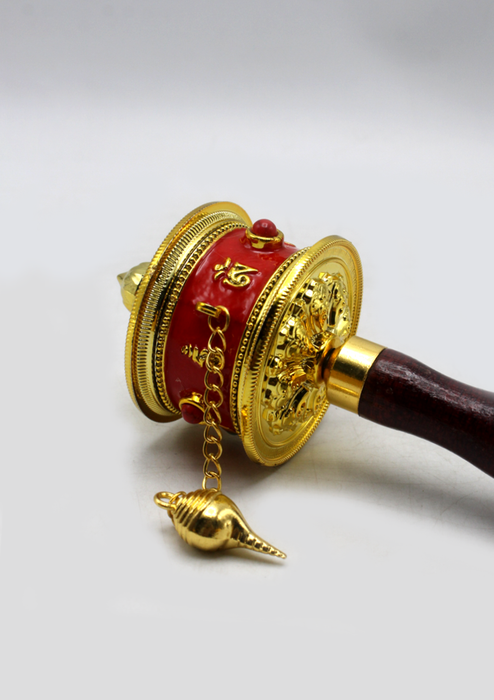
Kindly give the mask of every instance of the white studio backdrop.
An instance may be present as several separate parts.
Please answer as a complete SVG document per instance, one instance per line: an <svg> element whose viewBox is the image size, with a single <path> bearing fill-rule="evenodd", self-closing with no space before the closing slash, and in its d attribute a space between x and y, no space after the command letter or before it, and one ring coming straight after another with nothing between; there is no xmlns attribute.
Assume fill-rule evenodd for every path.
<svg viewBox="0 0 494 700"><path fill-rule="evenodd" d="M410 355L463 382L494 390L492 303L494 144L494 5L483 1L348 2L149 2L10 2L0 0L0 223L2 254L2 425L0 591L1 679L5 698L132 698L163 694L207 698L228 694L243 698L298 694L342 698L490 698L494 520L494 483L472 466L431 444L384 429L332 408L303 451L280 469L270 470L249 463L237 438L225 436L225 490L238 503L255 530L289 554L285 563L238 552L210 557L186 548L151 500L156 490L196 489L201 476L201 430L179 422L166 426L149 423L132 405L124 383L123 352L128 313L121 303L116 275L151 256L170 228L194 206L216 199L238 202L253 218L270 217L294 244L307 245L332 232L344 235L358 247L364 267L364 299L359 334Z"/></svg>

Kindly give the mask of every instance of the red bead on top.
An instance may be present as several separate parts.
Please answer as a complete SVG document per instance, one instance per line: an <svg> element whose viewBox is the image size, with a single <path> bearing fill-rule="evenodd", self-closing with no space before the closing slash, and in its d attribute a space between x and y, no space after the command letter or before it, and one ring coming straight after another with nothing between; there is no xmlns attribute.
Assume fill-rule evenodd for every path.
<svg viewBox="0 0 494 700"><path fill-rule="evenodd" d="M275 237L278 235L277 227L273 222L267 219L259 219L252 225L251 230L255 235L268 238Z"/></svg>

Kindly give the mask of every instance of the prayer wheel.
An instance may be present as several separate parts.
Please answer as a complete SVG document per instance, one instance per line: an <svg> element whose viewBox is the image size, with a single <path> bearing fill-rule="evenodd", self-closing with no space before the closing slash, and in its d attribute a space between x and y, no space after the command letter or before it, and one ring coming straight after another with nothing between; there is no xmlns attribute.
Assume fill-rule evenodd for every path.
<svg viewBox="0 0 494 700"><path fill-rule="evenodd" d="M223 399L219 414L222 428L239 435L249 458L272 467L286 461L302 447L319 424L330 402L371 420L424 437L454 452L494 475L494 394L458 383L401 354L356 336L362 297L362 267L356 248L346 239L331 235L302 250L286 241L282 232L267 218L253 223L245 210L232 203L219 202L197 208L180 221L163 242L150 263L144 263L119 276L124 302L131 312L126 345L126 372L129 391L138 408L152 420L166 422L182 418L194 424L204 421L205 363L210 332L206 308L224 308L229 315L229 327L225 334Z"/></svg>

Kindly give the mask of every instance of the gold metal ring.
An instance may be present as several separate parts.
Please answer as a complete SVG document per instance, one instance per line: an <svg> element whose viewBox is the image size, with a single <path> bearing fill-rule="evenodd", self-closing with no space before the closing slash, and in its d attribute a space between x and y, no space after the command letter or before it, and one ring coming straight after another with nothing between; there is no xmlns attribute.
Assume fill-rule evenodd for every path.
<svg viewBox="0 0 494 700"><path fill-rule="evenodd" d="M175 494L170 492L162 491L155 494L154 498L154 502L160 507L168 511L175 511L177 505L176 501L180 499L181 497L186 495L185 492L179 492Z"/></svg>

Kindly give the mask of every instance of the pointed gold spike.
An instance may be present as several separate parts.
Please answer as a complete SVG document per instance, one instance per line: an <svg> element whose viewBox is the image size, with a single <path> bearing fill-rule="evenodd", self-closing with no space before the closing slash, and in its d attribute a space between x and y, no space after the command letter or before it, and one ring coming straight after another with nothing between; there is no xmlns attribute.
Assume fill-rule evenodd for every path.
<svg viewBox="0 0 494 700"><path fill-rule="evenodd" d="M244 548L282 558L287 558L285 554L262 539L252 531L238 508L233 501L223 494L215 489L200 489L187 494L181 492L174 494L167 492L161 492L155 495L154 500L157 505L168 510L170 516L178 533L188 544L205 551L213 551L238 547Z"/></svg>
<svg viewBox="0 0 494 700"><path fill-rule="evenodd" d="M129 311L132 311L132 308L138 287L150 264L146 262L138 265L132 268L128 272L117 275L117 279L121 287L121 293L124 304Z"/></svg>

